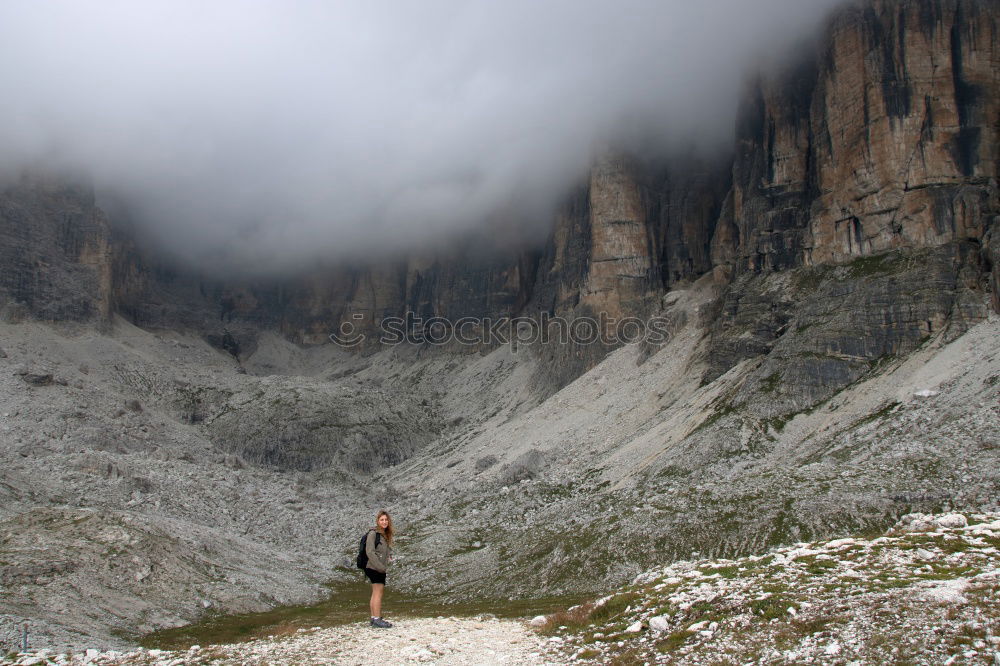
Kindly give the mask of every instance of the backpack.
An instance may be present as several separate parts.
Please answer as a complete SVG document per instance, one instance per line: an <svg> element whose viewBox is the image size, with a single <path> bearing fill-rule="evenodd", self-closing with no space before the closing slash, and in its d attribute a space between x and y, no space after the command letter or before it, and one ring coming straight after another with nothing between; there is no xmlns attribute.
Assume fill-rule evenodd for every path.
<svg viewBox="0 0 1000 666"><path fill-rule="evenodd" d="M366 551L366 544L367 536L369 532L375 531L375 538L374 547L377 548L379 544L381 535L380 533L374 530L369 530L360 539L359 549L356 561L357 568L364 570L367 568L368 558Z"/></svg>

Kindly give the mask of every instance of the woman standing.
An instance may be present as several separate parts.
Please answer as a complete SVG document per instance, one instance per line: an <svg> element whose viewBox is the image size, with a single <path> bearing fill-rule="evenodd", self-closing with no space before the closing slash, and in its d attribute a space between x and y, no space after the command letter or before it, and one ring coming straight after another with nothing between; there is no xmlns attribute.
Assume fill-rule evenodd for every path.
<svg viewBox="0 0 1000 666"><path fill-rule="evenodd" d="M381 608L386 576L387 565L390 559L390 549L393 538L393 530L391 518L387 512L383 510L376 515L376 525L367 534L365 551L369 562L364 570L366 576L372 585L372 593L370 602L371 626L381 628L389 628L394 625L381 618Z"/></svg>

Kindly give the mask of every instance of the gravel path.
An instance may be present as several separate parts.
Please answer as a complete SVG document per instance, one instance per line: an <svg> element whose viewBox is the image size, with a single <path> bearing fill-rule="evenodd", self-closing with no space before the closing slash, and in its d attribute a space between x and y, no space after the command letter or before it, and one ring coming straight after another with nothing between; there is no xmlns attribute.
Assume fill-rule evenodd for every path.
<svg viewBox="0 0 1000 666"><path fill-rule="evenodd" d="M508 620L439 617L397 620L392 629L378 630L361 623L328 628L301 629L289 637L264 639L250 642L204 647L194 646L188 651L140 650L126 653L89 651L71 656L37 653L17 659L16 664L47 663L109 665L162 665L201 664L278 666L296 664L340 664L344 665L426 663L445 665L474 664L480 665L495 664L541 665L564 663L565 657L555 662L556 656L546 656L546 640L520 622ZM41 661L46 657L54 657L52 662Z"/></svg>

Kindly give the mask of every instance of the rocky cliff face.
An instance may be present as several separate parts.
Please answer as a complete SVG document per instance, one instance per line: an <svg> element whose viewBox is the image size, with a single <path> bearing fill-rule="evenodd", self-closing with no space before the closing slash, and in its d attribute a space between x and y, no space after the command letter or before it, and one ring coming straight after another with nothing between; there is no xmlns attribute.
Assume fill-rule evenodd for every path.
<svg viewBox="0 0 1000 666"><path fill-rule="evenodd" d="M842 10L833 21L822 49L794 68L753 88L740 117L735 160L732 215L714 242L721 256L748 270L773 270L805 265L836 263L901 247L923 247L955 241L980 242L998 212L997 185L998 79L997 16L995 3L957 0L911 3L879 0Z"/></svg>
<svg viewBox="0 0 1000 666"><path fill-rule="evenodd" d="M996 273L992 234L1000 209L997 186L998 73L997 14L990 2L879 2L847 9L834 17L826 41L813 59L753 87L740 119L732 188L712 242L713 258L738 276L724 298L713 335L712 365L706 379L718 377L737 361L770 354L746 389L742 400L764 388L794 397L784 413L810 407L859 377L880 360L908 353L945 327L955 335L986 316L988 283L992 280L995 306ZM776 291L768 273L798 268L790 284ZM783 410L780 400L768 402L767 410Z"/></svg>
<svg viewBox="0 0 1000 666"><path fill-rule="evenodd" d="M112 309L112 255L111 232L107 218L94 204L93 195L89 188L71 186L59 181L31 175L0 190L0 311L4 319L16 321L28 316L61 321L82 321L107 318Z"/></svg>
<svg viewBox="0 0 1000 666"><path fill-rule="evenodd" d="M993 308L999 308L1000 195L997 188L998 82L997 12L988 0L876 1L844 7L831 21L823 41L782 72L767 75L751 85L741 110L732 160L707 161L680 157L653 166L617 153L603 157L557 215L544 248L491 252L489 239L470 239L439 255L350 267L318 268L306 275L266 282L202 278L153 259L122 233L113 235L86 190L21 184L3 194L4 274L0 288L5 299L43 319L84 319L119 312L141 327L194 329L221 343L227 330L243 351L252 349L257 332L269 327L300 343L321 344L345 322L373 335L382 319L411 312L421 318L498 317L547 313L568 316L644 316L654 311L665 290L714 270L722 281L734 280L723 300L715 333L716 374L741 357L771 350L798 305L793 294L775 294L752 284L753 277L776 271L846 264L892 251L908 252L946 246L935 258L932 283L952 296L922 301L919 323L907 321L878 325L907 344L868 344L874 354L900 353L924 333L952 323L957 328L986 314L977 303L992 289ZM549 351L568 379L603 356L609 344ZM859 299L867 304L865 271L850 269L840 281L855 280ZM902 277L881 298L895 303L914 287ZM755 331L747 337L744 322L751 320ZM740 331L739 341L725 332Z"/></svg>

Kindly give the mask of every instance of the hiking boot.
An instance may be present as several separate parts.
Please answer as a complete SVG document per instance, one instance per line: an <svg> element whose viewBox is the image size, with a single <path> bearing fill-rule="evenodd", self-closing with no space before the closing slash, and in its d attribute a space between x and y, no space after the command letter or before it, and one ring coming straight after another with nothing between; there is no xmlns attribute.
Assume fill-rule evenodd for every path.
<svg viewBox="0 0 1000 666"><path fill-rule="evenodd" d="M382 628L391 628L393 625L380 617L371 619L371 623L373 627Z"/></svg>

